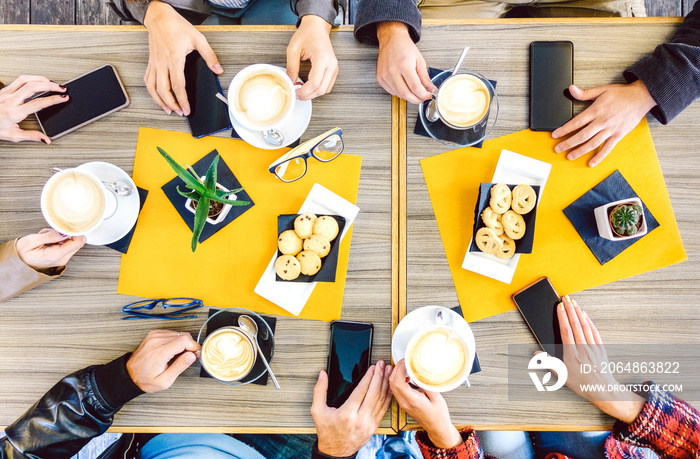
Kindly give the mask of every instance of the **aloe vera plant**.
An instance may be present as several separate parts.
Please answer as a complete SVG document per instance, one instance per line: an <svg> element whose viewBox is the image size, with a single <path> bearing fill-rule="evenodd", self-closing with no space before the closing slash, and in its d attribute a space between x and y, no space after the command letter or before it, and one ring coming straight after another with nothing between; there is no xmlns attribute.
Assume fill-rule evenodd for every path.
<svg viewBox="0 0 700 459"><path fill-rule="evenodd" d="M229 199L230 196L243 190L243 188L228 191L222 190L217 188L217 170L220 154L215 157L209 167L204 180L201 179L191 166L183 167L167 153L159 147L156 147L160 153L179 177L183 180L185 187L192 191L182 191L178 185L177 191L181 196L191 199L197 203L196 208L191 246L192 252L195 252L201 234L206 222L208 216L211 201L227 204L234 206L244 206L250 203L247 201L233 200Z"/></svg>
<svg viewBox="0 0 700 459"><path fill-rule="evenodd" d="M630 236L635 235L639 231L641 219L643 218L643 211L640 205L634 204L622 204L615 207L610 214L610 220L613 230L620 236Z"/></svg>

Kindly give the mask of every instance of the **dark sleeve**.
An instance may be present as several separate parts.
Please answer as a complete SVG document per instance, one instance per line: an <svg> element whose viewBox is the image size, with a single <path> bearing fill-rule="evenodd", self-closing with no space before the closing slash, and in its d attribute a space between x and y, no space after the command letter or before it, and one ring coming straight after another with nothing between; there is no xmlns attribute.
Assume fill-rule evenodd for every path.
<svg viewBox="0 0 700 459"><path fill-rule="evenodd" d="M667 124L695 100L700 96L700 1L696 1L693 9L687 16L681 25L670 43L659 45L652 54L639 61L626 70L623 75L629 83L641 79L658 105L650 111L661 123Z"/></svg>
<svg viewBox="0 0 700 459"><path fill-rule="evenodd" d="M315 15L320 17L333 26L339 25L336 19L341 10L345 11L347 3L347 0L293 0L294 11L299 18L297 25L298 26L303 16L308 15Z"/></svg>
<svg viewBox="0 0 700 459"><path fill-rule="evenodd" d="M58 459L71 457L93 438L104 433L111 424L115 413L128 401L143 393L131 380L126 369L126 362L131 354L127 354L105 365L88 367L64 378L54 386L32 407L14 423L5 430L6 438L0 442L0 458L35 457Z"/></svg>
<svg viewBox="0 0 700 459"><path fill-rule="evenodd" d="M143 23L148 7L152 0L108 0L107 3L123 21ZM193 24L199 24L211 14L211 10L207 0L161 0L171 5L186 19Z"/></svg>
<svg viewBox="0 0 700 459"><path fill-rule="evenodd" d="M407 25L410 35L414 42L419 42L421 34L421 14L418 8L415 0L360 0L356 10L354 34L357 41L361 43L376 45L378 44L377 35L377 27L379 23L386 22L401 22Z"/></svg>
<svg viewBox="0 0 700 459"><path fill-rule="evenodd" d="M331 456L325 454L320 452L318 449L318 441L316 441L313 446L312 452L311 459L355 459L357 455L357 453L354 454L350 456L341 457Z"/></svg>

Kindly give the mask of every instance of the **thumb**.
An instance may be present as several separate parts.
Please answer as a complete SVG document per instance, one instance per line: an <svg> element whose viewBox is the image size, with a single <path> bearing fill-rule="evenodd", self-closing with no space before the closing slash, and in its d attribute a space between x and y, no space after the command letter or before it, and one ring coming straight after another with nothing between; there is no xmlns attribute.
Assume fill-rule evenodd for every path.
<svg viewBox="0 0 700 459"><path fill-rule="evenodd" d="M300 51L295 47L288 47L287 52L287 74L291 80L293 84L297 83L300 66Z"/></svg>
<svg viewBox="0 0 700 459"><path fill-rule="evenodd" d="M26 131L21 129L16 124L16 128L12 134L11 140L15 142L25 141L29 141L38 142L42 141L47 144L51 144L51 139L42 132L34 130L28 130Z"/></svg>
<svg viewBox="0 0 700 459"><path fill-rule="evenodd" d="M575 85L569 86L569 90L571 94L575 99L583 101L584 100L593 100L600 96L605 90L605 86L601 86L588 89L579 88L579 87Z"/></svg>
<svg viewBox="0 0 700 459"><path fill-rule="evenodd" d="M434 85L430 77L426 66L424 62L421 63L419 62L416 68L421 83L430 93L435 94L438 88Z"/></svg>
<svg viewBox="0 0 700 459"><path fill-rule="evenodd" d="M206 63L209 68L215 73L219 75L223 73L224 71L216 55L211 47L207 41L203 36L196 44L196 48Z"/></svg>
<svg viewBox="0 0 700 459"><path fill-rule="evenodd" d="M158 378L162 384L162 388L165 389L169 388L174 383L178 376L184 372L188 368L197 360L194 352L187 351L180 355Z"/></svg>
<svg viewBox="0 0 700 459"><path fill-rule="evenodd" d="M314 388L313 401L313 405L326 406L327 395L328 385L328 378L326 372L322 369L319 374L318 380Z"/></svg>

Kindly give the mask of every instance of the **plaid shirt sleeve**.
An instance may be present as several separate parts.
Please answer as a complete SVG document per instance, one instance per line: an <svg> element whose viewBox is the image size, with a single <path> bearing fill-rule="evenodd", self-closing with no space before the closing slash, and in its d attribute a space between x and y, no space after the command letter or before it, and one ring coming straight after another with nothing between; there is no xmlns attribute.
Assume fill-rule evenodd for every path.
<svg viewBox="0 0 700 459"><path fill-rule="evenodd" d="M485 455L480 445L476 432L471 429L466 429L460 433L463 439L463 443L454 448L447 449L437 448L430 440L425 431L419 431L416 436L416 440L425 459L487 459L492 457L488 455Z"/></svg>
<svg viewBox="0 0 700 459"><path fill-rule="evenodd" d="M621 421L616 422L612 435L606 440L606 449L609 459L628 459L649 457L643 450L650 447L664 458L698 458L700 453L700 413L687 403L679 399L652 382L647 382L651 388L641 412L635 421L629 425Z"/></svg>

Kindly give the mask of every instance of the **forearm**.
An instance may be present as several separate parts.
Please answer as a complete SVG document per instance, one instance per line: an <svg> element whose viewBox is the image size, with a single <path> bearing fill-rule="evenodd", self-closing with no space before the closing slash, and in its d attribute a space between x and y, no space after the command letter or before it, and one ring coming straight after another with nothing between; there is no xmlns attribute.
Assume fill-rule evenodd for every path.
<svg viewBox="0 0 700 459"><path fill-rule="evenodd" d="M4 301L26 291L45 283L58 276L64 271L65 267L60 267L38 271L32 268L22 261L17 252L15 244L17 240L13 240L1 245L0 246L0 302Z"/></svg>
<svg viewBox="0 0 700 459"><path fill-rule="evenodd" d="M392 22L396 22L405 24L413 41L416 42L420 40L421 30L421 14L416 4L415 0L360 0L356 12L354 33L356 40L362 43L378 45L377 28L383 23Z"/></svg>
<svg viewBox="0 0 700 459"><path fill-rule="evenodd" d="M696 2L694 9L688 15L681 25L670 43L659 45L653 53L633 65L624 72L624 76L629 83L638 79L644 83L657 104L650 112L662 123L666 124L674 118L684 109L700 96L700 2Z"/></svg>
<svg viewBox="0 0 700 459"><path fill-rule="evenodd" d="M476 432L471 429L467 429L459 433L459 439L460 443L453 447L449 448L439 447L433 443L432 438L427 432L423 431L418 432L416 436L416 440L425 459L435 459L447 457L451 459L472 459L483 458L483 452Z"/></svg>

